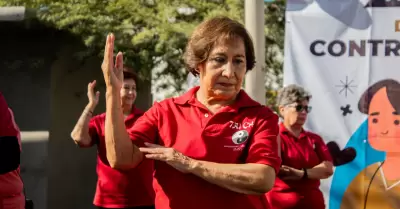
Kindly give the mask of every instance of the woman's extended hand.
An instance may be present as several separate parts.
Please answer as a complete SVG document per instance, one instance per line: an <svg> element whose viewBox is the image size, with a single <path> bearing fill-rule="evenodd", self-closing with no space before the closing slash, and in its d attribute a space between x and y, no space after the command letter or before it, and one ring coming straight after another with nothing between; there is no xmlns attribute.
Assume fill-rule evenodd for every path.
<svg viewBox="0 0 400 209"><path fill-rule="evenodd" d="M108 90L110 89L114 89L118 91L119 92L122 87L123 79L123 56L121 52L118 52L118 53L115 59L115 66L114 63L114 42L115 38L113 34L109 34L107 37L105 47L103 62L101 67L103 72L105 83Z"/></svg>
<svg viewBox="0 0 400 209"><path fill-rule="evenodd" d="M156 160L163 161L167 163L171 166L180 171L184 173L189 173L189 171L194 160L188 157L177 151L173 148L170 148L154 144L146 143L144 144L148 147L145 147L139 148L141 152L143 152L146 158Z"/></svg>

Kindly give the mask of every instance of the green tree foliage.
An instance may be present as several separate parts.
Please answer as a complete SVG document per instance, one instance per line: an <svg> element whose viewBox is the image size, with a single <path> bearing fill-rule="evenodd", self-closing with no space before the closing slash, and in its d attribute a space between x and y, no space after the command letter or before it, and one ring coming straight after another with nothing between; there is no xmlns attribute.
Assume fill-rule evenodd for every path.
<svg viewBox="0 0 400 209"><path fill-rule="evenodd" d="M266 66L266 104L276 110L275 104L277 93L278 88L282 87L283 73L283 51L284 43L285 13L285 9L286 1L276 1L272 3L266 3L265 14L265 34L266 54L265 58Z"/></svg>
<svg viewBox="0 0 400 209"><path fill-rule="evenodd" d="M116 37L116 49L124 52L125 62L132 66L138 71L142 78L150 79L152 69L158 67L163 68L155 79L170 76L174 82L165 84L162 88L173 85L177 92L182 91L182 85L186 80L187 72L183 67L182 55L189 35L196 25L206 18L219 15L225 15L244 23L244 0L238 0L37 0L33 1L27 0L0 0L0 6L22 6L37 9L38 19L60 30L66 30L81 37L87 48L83 55L102 55L106 35L112 31ZM284 3L271 4L267 2L266 11L266 46L267 52L266 63L268 67L268 74L278 74L277 78L280 78L282 63L275 57L282 48ZM269 79L270 83L276 81ZM271 86L267 81L267 87Z"/></svg>

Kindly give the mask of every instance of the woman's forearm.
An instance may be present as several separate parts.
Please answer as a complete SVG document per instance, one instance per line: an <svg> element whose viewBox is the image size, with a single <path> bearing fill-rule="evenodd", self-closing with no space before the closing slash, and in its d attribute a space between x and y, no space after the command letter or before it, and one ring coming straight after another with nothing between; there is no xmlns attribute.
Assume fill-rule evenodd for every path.
<svg viewBox="0 0 400 209"><path fill-rule="evenodd" d="M129 169L134 167L140 163L143 157L142 153L139 151L138 147L133 144L126 130L120 98L118 89L118 92L106 92L106 109L105 132L105 137L107 158L109 163L111 167L119 169Z"/></svg>
<svg viewBox="0 0 400 209"><path fill-rule="evenodd" d="M310 169L307 169L307 174L309 179L325 179L330 177L333 173L333 166L331 162L327 161L323 161L323 162L316 166Z"/></svg>
<svg viewBox="0 0 400 209"><path fill-rule="evenodd" d="M210 162L193 160L194 162L190 164L192 164L189 172L209 182L232 191L240 193L261 195L269 191L272 187L274 183L275 179L275 172L273 168L269 166L260 164L222 164Z"/></svg>
<svg viewBox="0 0 400 209"><path fill-rule="evenodd" d="M71 137L74 141L77 144L81 147L90 147L93 145L93 141L89 133L89 123L93 113L95 106L91 104L88 104L83 111L71 134Z"/></svg>

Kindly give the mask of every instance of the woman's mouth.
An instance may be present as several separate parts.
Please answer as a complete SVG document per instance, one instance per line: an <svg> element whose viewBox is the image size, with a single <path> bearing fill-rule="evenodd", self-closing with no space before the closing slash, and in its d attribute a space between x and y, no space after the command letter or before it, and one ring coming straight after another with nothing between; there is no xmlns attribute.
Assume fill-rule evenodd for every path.
<svg viewBox="0 0 400 209"><path fill-rule="evenodd" d="M227 87L225 88L230 87L231 87L235 84L227 83L216 83L219 85L223 87Z"/></svg>

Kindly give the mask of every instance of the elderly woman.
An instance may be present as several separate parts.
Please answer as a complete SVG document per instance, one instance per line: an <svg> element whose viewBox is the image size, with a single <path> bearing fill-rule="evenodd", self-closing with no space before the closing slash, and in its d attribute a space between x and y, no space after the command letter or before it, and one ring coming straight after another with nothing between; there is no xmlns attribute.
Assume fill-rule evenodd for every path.
<svg viewBox="0 0 400 209"><path fill-rule="evenodd" d="M106 111L105 136L108 161L113 168L123 170L138 166L143 158L155 159L154 186L156 194L155 204L157 209L220 209L224 208L235 209L253 209L264 208L265 200L264 194L272 188L280 163L277 141L278 129L278 117L268 108L251 99L241 88L245 73L253 68L255 62L254 49L250 36L242 24L225 17L216 17L201 23L194 31L187 45L185 56L185 62L188 70L199 77L200 86L194 87L180 97L167 99L159 103L155 103L127 132L124 126L119 94L123 77L121 72L122 64L122 54L118 52L115 67L113 60L114 38L112 34L107 37L104 60L102 66L106 86Z"/></svg>
<svg viewBox="0 0 400 209"><path fill-rule="evenodd" d="M73 130L71 136L75 143L81 147L91 147L96 144L98 150L97 161L97 172L98 178L95 196L93 203L100 209L124 208L125 209L154 209L154 191L152 187L153 162L150 160L144 160L141 165L131 169L123 171L112 169L108 163L106 155L105 128L106 112L92 117L94 109L96 108L99 98L99 92L94 91L96 80L88 84L88 91L87 93L89 101ZM120 107L124 116L123 123L124 127L131 128L138 118L143 115L143 112L135 107L134 103L137 95L136 89L137 81L137 77L131 69L127 68L122 72L124 77L120 91Z"/></svg>
<svg viewBox="0 0 400 209"><path fill-rule="evenodd" d="M21 152L20 143L20 132L18 127L14 120L14 116L12 110L8 106L2 94L0 92L0 209L21 209L25 208L25 198L23 192L23 184L22 180L20 176L20 150Z"/></svg>
<svg viewBox="0 0 400 209"><path fill-rule="evenodd" d="M279 114L283 117L283 121L280 125L281 152L282 164L273 189L266 195L271 208L276 209L302 209L306 208L313 209L325 209L323 194L319 189L320 183L320 179L325 179L332 175L333 171L332 159L327 147L321 137L314 133L303 129L308 114L311 110L309 103L311 96L303 87L295 85L290 85L280 90L278 94L277 102L279 106Z"/></svg>

